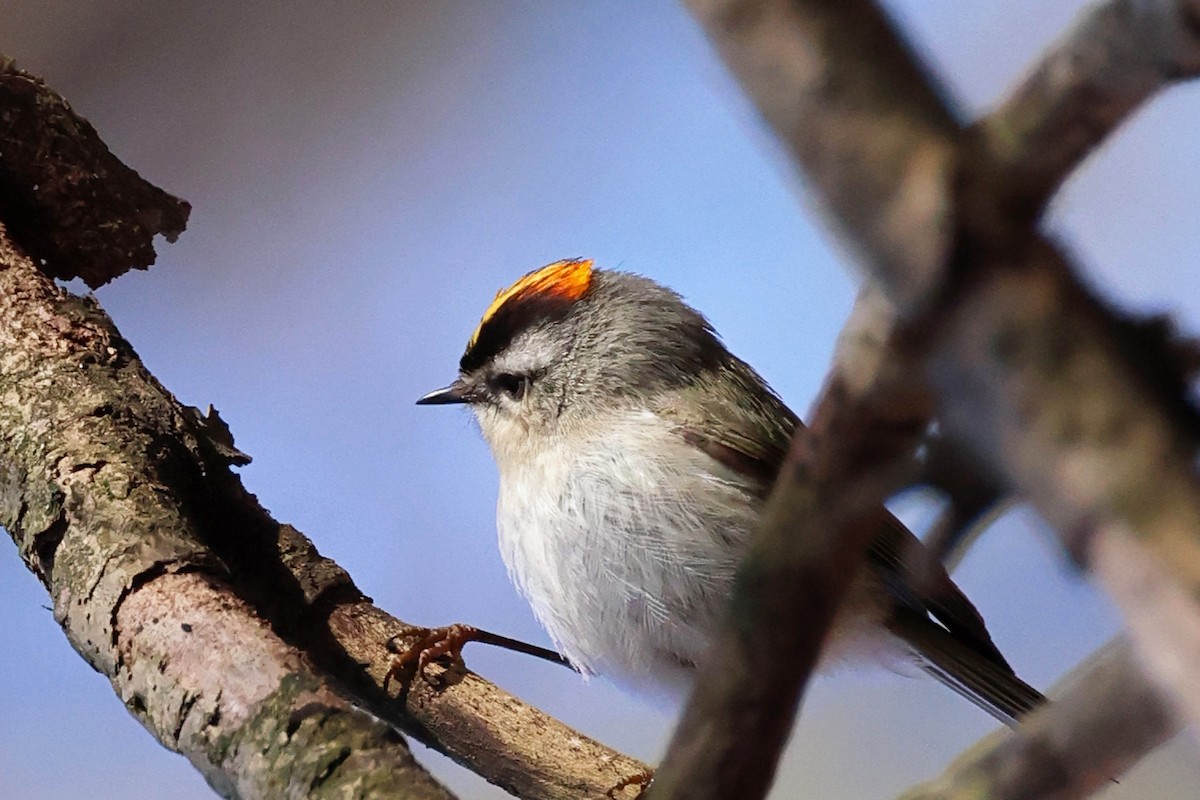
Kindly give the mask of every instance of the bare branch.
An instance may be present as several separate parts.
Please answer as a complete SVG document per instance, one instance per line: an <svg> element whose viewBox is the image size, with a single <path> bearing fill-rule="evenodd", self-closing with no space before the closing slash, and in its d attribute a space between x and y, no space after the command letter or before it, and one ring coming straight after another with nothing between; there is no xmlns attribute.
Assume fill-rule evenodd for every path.
<svg viewBox="0 0 1200 800"><path fill-rule="evenodd" d="M873 278L880 281L905 314L945 282L943 276L954 246L953 194L960 126L941 98L942 94L893 31L886 17L872 4L861 0L833 3L810 0L688 0L691 9L772 128L801 166L831 213L831 220L857 254L866 260Z"/></svg>
<svg viewBox="0 0 1200 800"><path fill-rule="evenodd" d="M1192 0L1111 0L1086 10L1074 27L1051 50L1004 103L975 126L987 154L1006 182L1005 192L1033 217L1080 161L1137 108L1162 88L1200 73L1200 5Z"/></svg>
<svg viewBox="0 0 1200 800"><path fill-rule="evenodd" d="M0 225L0 451L0 521L53 598L55 616L76 649L110 681L129 709L165 746L186 756L221 794L246 798L346 797L382 793L443 800L452 796L418 765L399 736L312 669L309 661L248 607L200 536L188 506L202 501L203 477L193 456L200 447L186 413L142 371L130 349L95 305L60 291L9 240Z"/></svg>
<svg viewBox="0 0 1200 800"><path fill-rule="evenodd" d="M1200 608L1194 591L1186 591L1170 580L1161 562L1149 553L1126 531L1117 526L1107 526L1095 533L1092 545L1092 568L1109 589L1128 620L1130 635L1137 646L1142 663L1149 667L1150 674L1160 687L1171 689L1166 695L1177 714L1188 720L1200 719L1200 687L1194 677L1200 673Z"/></svg>
<svg viewBox="0 0 1200 800"><path fill-rule="evenodd" d="M994 732L961 755L937 780L904 793L901 800L1018 800L1035 797L1062 800L1084 797L1107 784L1180 730L1181 726L1138 665L1127 640L1117 639L1100 649L1062 680L1051 693L1055 701L1026 718L1018 729Z"/></svg>
<svg viewBox="0 0 1200 800"><path fill-rule="evenodd" d="M860 568L862 555L881 524L883 498L895 488L926 425L930 408L925 393L910 390L904 359L894 357L892 311L877 298L862 298L839 348L839 370L826 385L809 429L796 436L750 550L740 566L731 609L700 670L696 686L648 795L653 798L755 798L765 796L807 680L840 602Z"/></svg>
<svg viewBox="0 0 1200 800"><path fill-rule="evenodd" d="M152 237L161 233L172 241L184 229L191 206L148 183L111 153L88 122L74 113L64 99L35 77L16 69L12 61L0 55L0 106L4 112L0 135L0 215L11 238L50 275L62 279L81 278L93 289L134 268L146 269L156 260Z"/></svg>
<svg viewBox="0 0 1200 800"><path fill-rule="evenodd" d="M417 680L399 699L385 694L382 681L394 658L386 642L411 627L373 606L338 565L322 557L302 534L273 520L227 467L246 462L219 416L182 406L147 373L130 346L94 302L63 293L25 257L34 240L16 246L0 235L0 524L15 538L23 558L51 592L57 617L76 649L112 682L131 710L165 745L186 754L219 789L248 797L285 797L301 783L314 793L348 791L355 781L387 796L448 797L415 763L399 735L357 707L364 707L521 797L563 800L598 796L646 767L557 722L464 669L431 668L446 679L441 689ZM0 212L48 218L44 234L86 253L98 281L152 261L151 237L181 227L185 205L146 183L109 154L91 127L35 78L14 71L0 63L0 101L34 98L34 107L5 113L22 121L23 140L0 154ZM71 193L71 177L84 173L84 199ZM59 157L40 164L39 147ZM44 270L66 278L60 263ZM35 116L45 106L52 119Z"/></svg>
<svg viewBox="0 0 1200 800"><path fill-rule="evenodd" d="M238 585L252 598L259 613L267 614L278 628L294 632L297 645L326 671L350 687L364 707L515 795L536 800L571 800L582 797L600 797L624 779L645 772L648 766L600 744L525 703L460 666L448 667L435 663L427 669L434 683L416 680L387 694L383 684L396 656L387 646L392 637L403 634L412 627L373 605L338 564L320 555L310 541L292 527L275 521L231 472L215 473L207 496L219 509L221 527L208 541L237 577Z"/></svg>
<svg viewBox="0 0 1200 800"><path fill-rule="evenodd" d="M521 797L563 800L599 795L646 766L606 748L466 671L454 670L441 690L417 680L398 702L384 695L381 684L393 658L386 641L410 627L373 606L335 563L323 558L295 529L275 523L225 466L228 454L212 444L194 409L183 408L151 378L104 314L91 303L60 292L19 253L5 249L0 274L0 390L7 400L0 408L0 522L14 536L27 562L52 592L57 615L74 646L112 681L134 712L165 744L188 755L215 784L222 769L235 784L244 765L213 744L239 720L237 691L200 683L199 664L182 648L199 630L214 631L231 624L164 611L158 617L191 626L191 632L164 638L146 662L176 665L169 688L161 678L155 695L137 689L125 652L151 646L140 642L147 633L126 610L142 593L157 593L166 576L183 571L237 601L247 618L240 629L289 632L290 641L263 644L290 672L313 660L356 694L355 701ZM238 649L205 647L215 673L235 682L247 663L276 675ZM304 666L298 690L326 686L326 678ZM200 722L175 731L180 708L191 711ZM409 756L400 739L380 728L398 758ZM401 777L413 768L396 763L390 768ZM316 757L312 741L303 752ZM282 796L268 792L243 796Z"/></svg>
<svg viewBox="0 0 1200 800"><path fill-rule="evenodd" d="M374 712L411 732L415 737L515 795L533 800L571 800L602 797L625 779L648 771L647 765L615 751L574 730L461 667L430 666L430 673L442 683L433 687L418 679L396 700L382 695L382 684L393 657L382 644L407 626L364 599L354 602L338 602L330 609L323 625L330 638L326 655L337 654L336 674L347 677L359 672L360 695Z"/></svg>
<svg viewBox="0 0 1200 800"><path fill-rule="evenodd" d="M693 6L746 88L837 216L841 227L861 244L862 263L914 325L913 356L924 354L947 429L959 434L1058 528L1068 548L1086 563L1095 529L1115 528L1149 546L1185 592L1200 591L1200 492L1194 464L1200 420L1188 401L1181 372L1162 358L1147 359L1143 326L1118 316L1092 296L1073 278L1071 265L1022 218L1004 212L1012 202L987 155L958 134L949 111L933 102L939 95L877 9L864 0L831 3L814 0L693 1ZM1180 37L1195 34L1194 15L1177 15Z"/></svg>

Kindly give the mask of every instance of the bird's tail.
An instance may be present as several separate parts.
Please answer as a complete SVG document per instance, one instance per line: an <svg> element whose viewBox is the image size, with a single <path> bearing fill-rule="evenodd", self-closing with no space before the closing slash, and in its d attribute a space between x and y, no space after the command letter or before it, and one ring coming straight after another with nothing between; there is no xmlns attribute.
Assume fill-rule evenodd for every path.
<svg viewBox="0 0 1200 800"><path fill-rule="evenodd" d="M1020 717L1047 701L1045 697L1018 677L1007 664L999 663L919 612L908 608L899 608L888 624L889 629L911 647L921 668L941 682L1009 726L1014 726Z"/></svg>

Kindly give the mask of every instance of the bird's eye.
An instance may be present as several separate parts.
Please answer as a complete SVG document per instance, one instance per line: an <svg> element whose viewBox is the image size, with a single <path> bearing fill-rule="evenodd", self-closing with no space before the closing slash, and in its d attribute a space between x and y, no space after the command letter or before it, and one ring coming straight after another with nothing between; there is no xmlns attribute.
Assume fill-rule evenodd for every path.
<svg viewBox="0 0 1200 800"><path fill-rule="evenodd" d="M521 399L524 395L529 385L530 381L529 377L525 375L519 375L512 373L499 373L492 377L491 383L495 389L508 395L514 399Z"/></svg>

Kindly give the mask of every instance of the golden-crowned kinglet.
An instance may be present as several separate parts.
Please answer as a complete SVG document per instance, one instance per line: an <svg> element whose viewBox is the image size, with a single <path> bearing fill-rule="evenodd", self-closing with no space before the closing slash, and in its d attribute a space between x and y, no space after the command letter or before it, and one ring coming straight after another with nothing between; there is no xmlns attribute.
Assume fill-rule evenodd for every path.
<svg viewBox="0 0 1200 800"><path fill-rule="evenodd" d="M799 420L755 372L725 348L705 318L669 289L641 276L593 268L589 260L560 261L532 272L498 294L470 338L454 383L420 398L419 404L467 403L472 408L501 474L497 515L500 549L511 576L563 654L579 669L652 690L686 689L730 594L735 573ZM905 578L903 562L916 537L882 507L879 530L868 562L840 610L822 655L822 666L861 657L913 662L1002 720L1008 723L1044 699L1015 675L994 644L979 614L943 571L926 591L917 592Z"/></svg>

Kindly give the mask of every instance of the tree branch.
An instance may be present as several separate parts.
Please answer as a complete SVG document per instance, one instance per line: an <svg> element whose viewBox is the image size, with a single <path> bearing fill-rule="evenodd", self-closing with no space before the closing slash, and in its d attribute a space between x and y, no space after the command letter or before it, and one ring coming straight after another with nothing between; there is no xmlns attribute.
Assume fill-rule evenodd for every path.
<svg viewBox="0 0 1200 800"><path fill-rule="evenodd" d="M1051 691L1054 701L1028 716L1018 729L1002 729L984 738L954 761L940 778L905 793L900 800L1015 800L1034 797L1062 800L1081 798L1102 787L1179 731L1182 725L1160 698L1158 687L1148 682L1127 639L1117 639L1104 646L1076 668Z"/></svg>
<svg viewBox="0 0 1200 800"><path fill-rule="evenodd" d="M1096 533L1091 548L1093 570L1107 586L1129 623L1129 630L1143 664L1149 667L1150 677L1161 688L1169 690L1164 694L1177 715L1190 720L1200 719L1200 686L1194 677L1200 673L1200 608L1195 595L1170 580L1162 563L1124 531L1115 527Z"/></svg>
<svg viewBox="0 0 1200 800"><path fill-rule="evenodd" d="M0 216L10 236L47 274L62 279L82 278L93 289L134 268L145 269L155 262L153 236L161 233L172 242L185 227L191 206L145 181L110 152L87 121L75 114L66 101L38 78L18 70L12 61L0 54L0 108L5 112L0 130Z"/></svg>
<svg viewBox="0 0 1200 800"><path fill-rule="evenodd" d="M805 686L842 598L860 571L863 552L880 527L884 499L897 485L928 422L928 396L910 386L904 360L895 356L893 316L879 297L862 297L839 345L838 370L825 387L809 428L794 440L752 544L739 569L731 609L699 673L697 684L648 795L652 798L754 798L766 795Z"/></svg>
<svg viewBox="0 0 1200 800"><path fill-rule="evenodd" d="M417 680L397 698L387 696L381 685L394 657L385 644L408 626L375 607L336 563L322 557L302 534L271 519L228 466L246 462L219 417L182 406L149 373L94 300L71 297L37 269L19 245L0 236L0 522L14 538L25 561L51 592L56 616L75 648L111 681L130 709L162 743L186 755L220 791L246 797L318 795L449 797L415 762L400 737L378 719L397 725L519 796L533 798L597 797L646 766L601 746L461 668L430 667L445 683L440 689ZM74 220L83 230L55 222L54 241L82 240L101 271L77 274L105 281L142 259L154 234L173 230L181 204L121 166L90 177L85 197L59 192L14 188L0 213ZM46 166L19 162L51 149L64 157L55 174L76 174L92 167L70 163L71 153L109 153L89 126L34 78L17 74L20 91L0 95L3 103L33 102L34 109L2 107L7 119L25 118L22 147L2 150L1 178L10 189ZM51 120L36 119L40 107L51 108ZM86 228L95 219L108 220L101 229ZM158 197L166 209L149 206Z"/></svg>
<svg viewBox="0 0 1200 800"><path fill-rule="evenodd" d="M1070 58L1072 39L977 136L966 136L934 84L876 6L864 0L691 0L690 6L740 81L831 210L834 224L853 245L863 267L897 306L910 334L903 351L917 364L924 360L931 385L938 390L943 429L969 446L1005 482L1033 500L1082 562L1098 556L1097 575L1120 598L1124 592L1122 565L1104 555L1135 538L1153 551L1187 597L1200 591L1200 492L1193 470L1200 419L1188 400L1182 365L1170 362L1168 342L1149 324L1120 317L1084 290L1066 259L1031 227L1040 204L1069 169L1154 87L1143 76L1129 86L1110 84L1120 73L1086 66L1062 84L1048 80L1056 59ZM1141 21L1171 25L1172 56L1160 65L1160 84L1196 67L1196 5L1141 2ZM1089 132L1040 159L1039 144L1081 120L1077 96L1089 86L1116 101L1091 116ZM672 757L694 765L726 753L715 743L708 750L669 755L661 773L673 774ZM1183 697L1190 692L1181 674L1168 674L1159 666L1158 676ZM1020 184L1010 172L1028 162L1037 166L1031 185ZM1158 637L1154 643L1179 658L1180 642ZM1122 17L1118 9L1092 18L1091 26ZM1148 601L1159 614L1172 610L1160 595ZM791 490L802 496L817 484L796 483ZM773 747L773 736L758 741Z"/></svg>
<svg viewBox="0 0 1200 800"><path fill-rule="evenodd" d="M417 764L401 738L313 670L310 663L246 605L199 534L192 515L205 486L197 453L203 448L186 413L141 371L135 356L94 304L63 293L14 247L0 225L0 439L0 522L16 540L22 556L53 597L55 617L78 652L110 680L130 711L166 746L186 756L221 795L253 798L368 796L374 790L440 800L452 797Z"/></svg>
<svg viewBox="0 0 1200 800"><path fill-rule="evenodd" d="M1191 0L1112 0L1085 10L1076 24L1043 58L1004 102L974 127L990 160L1006 179L1005 193L1034 216L1073 169L1120 123L1159 90L1200 72L1200 5Z"/></svg>
<svg viewBox="0 0 1200 800"><path fill-rule="evenodd" d="M1026 256L991 264L995 269L954 310L930 365L945 406L944 423L955 430L972 432L971 446L992 459L1059 532L1065 547L1083 564L1098 567L1097 556L1134 539L1157 557L1164 577L1191 594L1200 589L1200 491L1194 470L1197 424L1177 374L1147 374L1154 350L1137 347L1128 327L1090 297L1070 277L1059 254L1036 240ZM1119 600L1123 595L1121 571L1133 568L1134 561L1124 558L1094 573ZM1159 644L1188 661L1183 641L1163 641ZM1172 683L1176 693L1191 694L1195 680ZM1169 616L1179 608L1163 604L1155 613ZM1138 642L1136 618L1128 616Z"/></svg>

